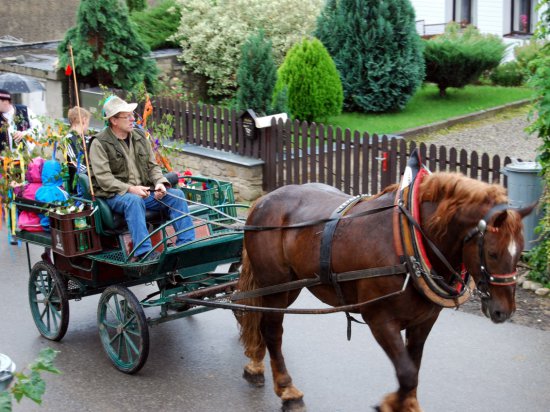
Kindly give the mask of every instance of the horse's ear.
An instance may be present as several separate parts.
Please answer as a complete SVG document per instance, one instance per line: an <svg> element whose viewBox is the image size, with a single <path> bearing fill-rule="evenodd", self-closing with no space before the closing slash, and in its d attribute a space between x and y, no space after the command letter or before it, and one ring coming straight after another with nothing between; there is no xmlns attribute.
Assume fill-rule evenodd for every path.
<svg viewBox="0 0 550 412"><path fill-rule="evenodd" d="M505 221L507 216L508 216L507 210L503 210L495 214L494 220L492 224L490 225L493 226L495 228L497 228L501 226L504 222Z"/></svg>
<svg viewBox="0 0 550 412"><path fill-rule="evenodd" d="M523 218L527 216L533 212L538 203L538 201L533 203L532 204L520 209L516 209L516 210L520 215Z"/></svg>

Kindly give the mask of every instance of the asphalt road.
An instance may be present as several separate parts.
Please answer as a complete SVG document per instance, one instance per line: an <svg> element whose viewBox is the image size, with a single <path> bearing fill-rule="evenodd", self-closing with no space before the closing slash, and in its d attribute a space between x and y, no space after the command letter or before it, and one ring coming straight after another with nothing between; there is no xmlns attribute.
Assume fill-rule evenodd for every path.
<svg viewBox="0 0 550 412"><path fill-rule="evenodd" d="M217 310L151 327L151 350L147 364L137 375L124 375L113 368L101 348L96 325L97 295L75 302L71 301L69 331L60 343L47 341L38 334L30 314L27 299L28 270L24 247L8 246L4 228L0 233L0 352L9 355L20 368L32 361L40 349L48 346L60 351L56 364L63 375L45 375L47 386L43 404L40 408L27 399L14 407L14 411L74 411L89 412L157 410L161 411L224 412L280 411L280 403L273 391L271 376L266 376L265 388L252 388L241 376L246 360L239 344L236 323L230 311ZM473 412L546 411L550 409L550 333L512 324L495 325L485 318L445 309L427 342L420 378L419 399L425 411ZM305 393L305 401L310 412L367 411L396 386L393 368L365 326L354 325L351 343L346 341L344 314L318 316L294 315L286 317L284 347L288 367L297 387ZM320 303L305 293L295 305L302 307L319 307ZM145 287L133 288L139 297L145 294ZM38 260L37 248L33 248L32 263Z"/></svg>

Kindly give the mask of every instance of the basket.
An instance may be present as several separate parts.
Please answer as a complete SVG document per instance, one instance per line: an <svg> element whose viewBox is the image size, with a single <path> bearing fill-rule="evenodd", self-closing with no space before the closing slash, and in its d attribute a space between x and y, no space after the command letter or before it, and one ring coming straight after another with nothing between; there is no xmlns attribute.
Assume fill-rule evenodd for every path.
<svg viewBox="0 0 550 412"><path fill-rule="evenodd" d="M52 212L49 213L52 244L53 251L66 257L70 257L93 253L102 250L99 236L95 228L95 220L92 215L94 210L85 210L81 212L66 214L59 214Z"/></svg>
<svg viewBox="0 0 550 412"><path fill-rule="evenodd" d="M185 186L181 187L186 199L203 204L213 206L218 206L226 204L232 204L235 202L232 183L213 179L204 179L204 181L193 181ZM233 217L237 216L236 208L232 207L228 207L219 209L224 213ZM214 211L209 212L210 219L218 219L222 217ZM203 188L205 184L207 187Z"/></svg>

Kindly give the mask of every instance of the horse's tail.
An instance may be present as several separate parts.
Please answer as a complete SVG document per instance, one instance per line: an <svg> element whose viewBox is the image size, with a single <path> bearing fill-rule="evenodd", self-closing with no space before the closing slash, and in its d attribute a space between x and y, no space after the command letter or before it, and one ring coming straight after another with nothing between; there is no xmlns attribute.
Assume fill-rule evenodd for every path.
<svg viewBox="0 0 550 412"><path fill-rule="evenodd" d="M265 345L260 330L260 323L262 316L262 312L252 312L244 312L238 317L240 326L240 340L245 349L245 355L250 358L254 358L253 354L258 352ZM243 292L252 290L256 288L256 284L249 257L245 248L243 248L242 263L241 271L238 284L238 289ZM238 301L238 303L247 305L258 306L262 306L262 297L256 297Z"/></svg>

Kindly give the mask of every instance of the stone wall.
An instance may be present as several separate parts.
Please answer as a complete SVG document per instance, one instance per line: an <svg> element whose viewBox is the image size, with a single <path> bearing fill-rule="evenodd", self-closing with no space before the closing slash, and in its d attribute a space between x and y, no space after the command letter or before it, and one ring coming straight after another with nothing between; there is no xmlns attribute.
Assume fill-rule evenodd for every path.
<svg viewBox="0 0 550 412"><path fill-rule="evenodd" d="M2 13L0 13L0 37L7 35L22 39L26 43L49 41L55 41L63 39L66 31L76 25L76 16L80 2L80 0L8 0L2 3ZM158 2L154 0L148 0L148 5L153 5Z"/></svg>
<svg viewBox="0 0 550 412"><path fill-rule="evenodd" d="M80 1L76 0L11 0L2 3L3 10L0 14L0 36L10 35L21 39L26 43L56 40L61 40L68 29L76 24L76 15Z"/></svg>
<svg viewBox="0 0 550 412"><path fill-rule="evenodd" d="M249 202L254 200L264 194L262 189L263 171L263 163L259 161L252 161L234 155L220 156L218 151L207 149L199 148L200 154L194 153L189 149L178 150L170 156L171 163L174 169L178 171L184 171L188 169L194 174L231 182L233 186L236 201L241 202ZM220 157L228 157L225 159Z"/></svg>

